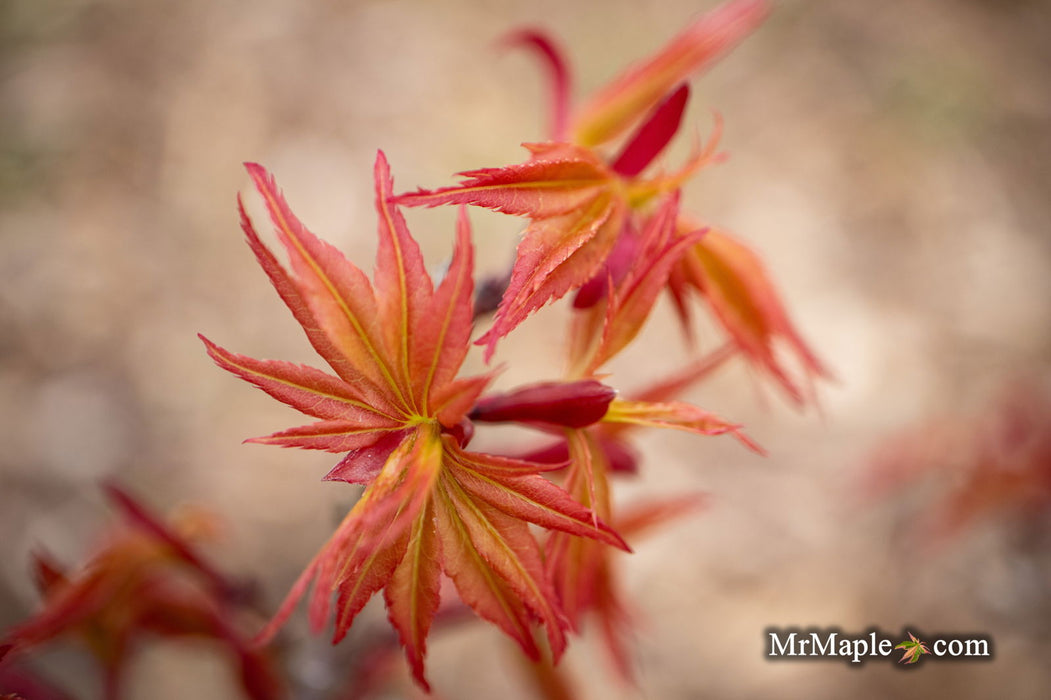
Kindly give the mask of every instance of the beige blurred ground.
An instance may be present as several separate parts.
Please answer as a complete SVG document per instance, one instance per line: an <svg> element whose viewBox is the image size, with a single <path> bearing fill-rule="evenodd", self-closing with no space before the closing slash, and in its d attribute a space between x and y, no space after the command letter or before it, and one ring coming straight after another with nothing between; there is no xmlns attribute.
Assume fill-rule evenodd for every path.
<svg viewBox="0 0 1051 700"><path fill-rule="evenodd" d="M690 398L746 425L771 455L756 458L728 440L647 434L644 476L626 496L698 488L714 494L711 510L645 543L624 566L628 590L638 609L639 689L618 689L594 644L578 643L566 659L587 698L1048 697L1051 610L1047 535L1019 543L1012 528L987 520L937 552L912 548L896 535L923 502L869 504L857 489L866 456L890 431L949 410L976 411L1010 377L1048 378L1051 355L1051 84L1051 7L1037 0L810 1L785 2L757 35L695 86L687 124L706 132L715 108L725 116L728 163L701 174L686 191L688 208L750 240L763 252L802 330L840 378L821 390L823 414L796 412L772 389L737 364ZM354 497L352 487L320 482L333 457L239 444L243 438L293 425L300 417L212 366L195 333L247 354L312 361L308 346L241 241L233 196L248 185L240 163L252 159L272 168L302 220L364 264L374 253L370 169L377 146L386 150L400 188L446 184L454 171L522 160L518 142L541 138L545 113L540 79L528 56L494 54L492 40L521 23L550 27L571 50L582 94L662 43L710 2L336 2L119 2L11 0L0 7L0 543L0 625L9 626L35 608L26 555L38 543L75 562L107 516L95 483L116 474L159 510L189 499L213 505L229 518L228 540L216 553L229 571L257 575L272 607ZM961 632L992 633L999 657L986 664L930 664L904 674L881 662L852 670L837 662L774 664L763 660L765 626L788 624ZM431 675L445 698L527 698L499 634L480 626L431 638ZM145 654L136 672L134 698L231 698L227 673L200 650L163 647ZM683 360L676 329L664 307L639 347L617 364L619 386L637 386ZM557 373L559 350L539 334L558 312L524 325L502 348L507 384ZM472 211L482 266L496 272L510 256L518 221ZM450 248L451 211L408 214L429 259L438 263ZM72 655L56 654L43 667L87 698L90 675ZM314 660L295 663L298 678L324 679L323 643Z"/></svg>

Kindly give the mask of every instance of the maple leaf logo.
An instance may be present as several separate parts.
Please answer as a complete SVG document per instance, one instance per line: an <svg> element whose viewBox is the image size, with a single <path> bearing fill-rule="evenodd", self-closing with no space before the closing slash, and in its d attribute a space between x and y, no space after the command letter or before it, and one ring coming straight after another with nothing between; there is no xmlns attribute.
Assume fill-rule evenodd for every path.
<svg viewBox="0 0 1051 700"><path fill-rule="evenodd" d="M909 633L910 640L904 641L893 648L903 650L903 655L899 663L913 664L917 662L922 655L931 653L926 645L910 632Z"/></svg>
<svg viewBox="0 0 1051 700"><path fill-rule="evenodd" d="M313 580L308 614L313 628L320 631L329 616L332 592L338 593L334 642L345 636L357 614L374 594L383 591L389 618L400 636L417 682L429 689L424 673L425 642L438 607L442 572L452 579L462 600L483 618L502 628L533 660L541 656L532 629L536 621L544 626L554 658L561 656L570 624L563 611L530 525L590 538L627 550L620 536L568 493L539 473L557 467L465 450L473 430L468 415L490 377L455 378L470 346L473 282L470 230L465 212L461 210L453 258L445 277L436 288L426 272L422 255L392 199L392 181L384 154L378 153L375 170L379 242L373 283L338 251L309 232L291 212L269 174L257 164L247 166L291 261L287 272L260 240L241 205L242 228L259 262L315 348L337 376L310 367L237 355L201 337L215 363L319 422L249 441L347 454L325 479L367 484L362 497L299 578L259 640L268 641L284 623ZM614 394L593 381L578 386L563 397L575 406L593 405L593 421L601 417ZM552 417L535 391L526 396L535 415Z"/></svg>

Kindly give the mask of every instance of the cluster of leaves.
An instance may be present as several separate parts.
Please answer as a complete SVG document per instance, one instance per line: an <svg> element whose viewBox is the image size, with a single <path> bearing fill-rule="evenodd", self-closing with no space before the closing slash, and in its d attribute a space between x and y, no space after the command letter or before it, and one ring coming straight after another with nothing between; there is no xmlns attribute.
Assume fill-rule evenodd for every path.
<svg viewBox="0 0 1051 700"><path fill-rule="evenodd" d="M42 550L34 553L33 564L37 586L46 601L40 613L10 631L0 647L0 659L14 658L58 638L76 639L90 651L102 669L105 698L112 700L119 698L132 653L149 637L210 640L225 651L235 667L245 695L253 700L277 700L285 695L284 685L269 652L254 644L245 630L245 617L254 617L247 588L225 577L201 555L196 544L214 533L215 517L200 511L184 512L172 526L159 519L120 488L113 484L105 486L108 496L122 518L105 535L95 552L81 568L68 570ZM0 672L0 683L30 698L66 698L65 694L28 673L5 665Z"/></svg>
<svg viewBox="0 0 1051 700"><path fill-rule="evenodd" d="M710 305L735 348L776 377L793 398L804 397L775 354L775 344L786 343L811 375L824 372L791 325L756 255L727 234L697 227L680 215L678 187L684 179L715 157L715 138L674 174L645 174L679 126L689 89L681 82L745 36L766 15L766 3L737 1L708 14L647 62L634 67L571 115L568 68L551 40L536 32L518 32L510 41L536 48L554 75L552 140L527 146L532 158L523 164L471 171L461 185L395 196L386 160L380 152L375 171L379 240L374 282L295 218L269 175L258 165L247 166L290 260L287 271L263 244L247 215L242 224L257 259L335 376L289 363L248 359L205 341L217 364L319 421L253 441L347 454L326 478L367 485L364 494L294 586L262 638L272 636L313 581L309 620L319 630L328 619L332 592L337 593L335 640L342 638L367 600L381 590L418 682L427 688L423 662L427 635L440 604L442 573L452 581L461 600L516 640L531 659L541 656L532 629L539 622L555 661L586 611L599 612L622 669L628 666L616 629L624 613L611 576L609 552L628 549L610 507L608 475L615 470L632 471L636 461L623 436L631 426L666 427L708 435L731 433L754 448L737 426L694 406L672 400L673 393L715 365L712 358L639 398L620 398L596 373L635 338L661 291L669 290L686 322L688 294L695 292ZM446 204L477 205L530 219L491 327L477 341L490 359L498 343L536 309L575 290L567 376L496 395L483 396L490 376L456 378L472 336L473 273L469 225L462 209L452 261L440 285L433 284L398 207ZM555 439L523 459L469 451L475 423L512 422L543 430ZM615 157L602 148L634 127ZM528 524L538 525L549 533L539 541ZM561 487L543 474L561 471Z"/></svg>
<svg viewBox="0 0 1051 700"><path fill-rule="evenodd" d="M794 328L758 255L729 233L696 223L680 211L679 186L698 170L721 159L717 147L721 123L684 166L669 173L655 165L679 128L690 92L685 80L706 68L760 24L770 8L764 0L732 0L692 24L657 53L628 70L574 109L569 68L553 40L535 30L514 33L507 43L535 50L552 74L551 134L546 142L526 144L531 157L524 163L463 173L460 185L396 194L386 157L379 152L374 171L379 243L373 280L335 248L314 235L294 216L271 175L259 164L246 165L288 259L284 263L266 246L239 199L242 229L260 266L331 371L233 353L201 337L216 364L315 420L250 442L318 450L344 455L324 479L364 485L364 493L303 572L256 642L270 641L306 595L311 626L318 632L334 617L334 642L344 637L367 601L380 592L418 685L429 691L424 662L431 627L451 608L447 580L462 604L512 637L538 668L556 662L587 614L596 615L618 669L629 677L630 661L623 634L629 615L614 574L613 556L630 538L700 505L700 496L680 496L613 511L610 478L637 471L639 459L629 437L639 427L669 428L704 435L732 435L750 449L760 451L738 425L675 397L737 354L768 375L799 405L811 399L811 380L828 373ZM474 343L485 346L484 359L535 310L571 294L573 310L565 375L500 393L486 393L494 374L459 377L483 308L476 309L471 234L465 204L529 219L491 325ZM634 340L662 292L668 292L690 339L695 300L707 307L726 336L722 345L634 396L622 396L600 371ZM440 282L433 281L399 208L461 204L451 261ZM470 448L476 424L514 423L547 436L527 455L488 454ZM45 620L64 616L47 613L14 634L20 645L44 638ZM212 635L232 639L228 627L213 623Z"/></svg>

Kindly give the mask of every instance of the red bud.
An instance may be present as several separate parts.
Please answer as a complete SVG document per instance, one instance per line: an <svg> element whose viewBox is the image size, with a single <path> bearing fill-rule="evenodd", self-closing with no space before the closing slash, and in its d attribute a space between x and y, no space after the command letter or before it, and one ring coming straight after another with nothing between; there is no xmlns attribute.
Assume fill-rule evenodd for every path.
<svg viewBox="0 0 1051 700"><path fill-rule="evenodd" d="M612 388L594 380L583 380L572 382L549 382L529 386L510 392L484 398L477 403L469 417L475 421L536 423L574 428L583 428L600 420L605 414L616 393Z"/></svg>

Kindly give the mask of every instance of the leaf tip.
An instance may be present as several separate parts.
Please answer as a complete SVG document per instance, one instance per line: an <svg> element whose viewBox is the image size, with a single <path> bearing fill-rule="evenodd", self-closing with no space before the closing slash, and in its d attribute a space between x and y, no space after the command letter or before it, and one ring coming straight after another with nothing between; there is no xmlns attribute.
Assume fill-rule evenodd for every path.
<svg viewBox="0 0 1051 700"><path fill-rule="evenodd" d="M381 149L377 149L374 167L374 171L377 182L390 179L390 168L388 160L383 150Z"/></svg>
<svg viewBox="0 0 1051 700"><path fill-rule="evenodd" d="M243 164L246 170L258 188L262 189L270 178L270 175L266 168L260 164L255 162L246 161Z"/></svg>

